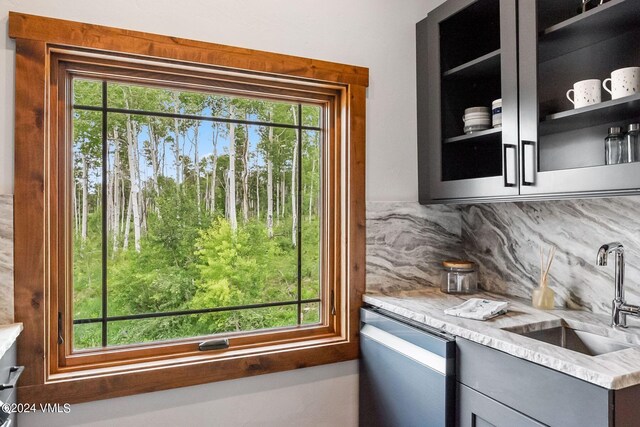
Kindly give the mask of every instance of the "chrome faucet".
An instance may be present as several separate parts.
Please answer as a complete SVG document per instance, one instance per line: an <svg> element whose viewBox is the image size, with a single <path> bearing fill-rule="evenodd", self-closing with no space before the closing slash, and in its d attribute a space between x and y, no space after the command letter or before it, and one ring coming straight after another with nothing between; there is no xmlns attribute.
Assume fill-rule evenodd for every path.
<svg viewBox="0 0 640 427"><path fill-rule="evenodd" d="M640 306L629 305L625 303L624 292L624 274L625 270L624 255L624 248L622 244L618 242L612 242L601 246L598 251L597 256L596 265L601 266L607 266L608 255L615 252L615 295L612 306L612 326L626 328L626 316L629 315L640 317Z"/></svg>

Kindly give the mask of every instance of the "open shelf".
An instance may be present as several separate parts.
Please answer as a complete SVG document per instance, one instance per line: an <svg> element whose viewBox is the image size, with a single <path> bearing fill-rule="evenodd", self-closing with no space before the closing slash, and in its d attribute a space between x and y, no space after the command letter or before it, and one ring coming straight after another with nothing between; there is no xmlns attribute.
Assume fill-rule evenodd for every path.
<svg viewBox="0 0 640 427"><path fill-rule="evenodd" d="M604 102L590 106L561 112L547 116L541 121L539 131L541 136L555 133L564 132L597 125L615 122L622 120L635 120L640 119L640 94L636 94L631 96Z"/></svg>
<svg viewBox="0 0 640 427"><path fill-rule="evenodd" d="M439 23L439 37L438 41L440 48L440 70L441 74L458 68L488 54L500 49L500 0L483 0L479 2L468 2L467 6L462 8Z"/></svg>
<svg viewBox="0 0 640 427"><path fill-rule="evenodd" d="M640 0L612 0L611 1L586 12L547 28L539 34L539 47L538 52L539 62L544 62L565 54L622 34L628 31L636 29L640 26Z"/></svg>
<svg viewBox="0 0 640 427"><path fill-rule="evenodd" d="M476 78L483 77L490 74L499 73L500 67L500 48L494 51L475 59L456 67L444 72L443 75L444 78L472 78L470 77Z"/></svg>
<svg viewBox="0 0 640 427"><path fill-rule="evenodd" d="M472 133L454 137L443 139L445 144L465 141L469 141L480 142L485 139L494 139L495 135L502 132L502 127L493 128L481 131L477 131Z"/></svg>
<svg viewBox="0 0 640 427"><path fill-rule="evenodd" d="M502 174L502 157L503 147L500 133L494 132L485 135L484 137L475 134L476 138L470 138L466 140L460 140L442 145L442 177L443 181L451 181L492 177L499 176Z"/></svg>

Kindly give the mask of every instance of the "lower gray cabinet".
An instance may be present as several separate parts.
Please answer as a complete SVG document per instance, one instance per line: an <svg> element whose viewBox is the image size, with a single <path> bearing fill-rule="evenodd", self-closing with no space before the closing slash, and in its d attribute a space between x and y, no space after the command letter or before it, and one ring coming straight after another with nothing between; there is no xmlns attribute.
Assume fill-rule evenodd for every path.
<svg viewBox="0 0 640 427"><path fill-rule="evenodd" d="M640 425L640 384L617 390L610 390L548 368L464 339L456 338L456 375L458 383L458 421L460 426L531 426L546 425L555 427L623 427Z"/></svg>
<svg viewBox="0 0 640 427"><path fill-rule="evenodd" d="M536 427L544 425L490 398L462 384L458 383L458 397L457 420L456 425L460 427Z"/></svg>

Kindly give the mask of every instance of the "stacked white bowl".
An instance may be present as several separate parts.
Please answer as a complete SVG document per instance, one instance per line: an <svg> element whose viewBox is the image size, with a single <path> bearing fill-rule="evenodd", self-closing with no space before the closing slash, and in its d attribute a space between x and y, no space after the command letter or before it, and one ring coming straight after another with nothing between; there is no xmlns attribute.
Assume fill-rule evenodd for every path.
<svg viewBox="0 0 640 427"><path fill-rule="evenodd" d="M491 128L491 115L489 107L472 107L466 109L463 117L464 127L464 132L467 134L476 131L485 130Z"/></svg>

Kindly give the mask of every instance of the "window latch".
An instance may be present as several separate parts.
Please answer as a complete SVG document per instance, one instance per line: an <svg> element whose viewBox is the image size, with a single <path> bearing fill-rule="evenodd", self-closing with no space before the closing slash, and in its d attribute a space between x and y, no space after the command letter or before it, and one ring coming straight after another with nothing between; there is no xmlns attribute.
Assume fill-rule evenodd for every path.
<svg viewBox="0 0 640 427"><path fill-rule="evenodd" d="M229 339L214 339L206 341L200 343L198 347L200 351L217 350L225 349L229 348Z"/></svg>
<svg viewBox="0 0 640 427"><path fill-rule="evenodd" d="M64 343L64 341L62 331L62 313L60 312L58 312L58 337L57 341L58 345L60 345Z"/></svg>

